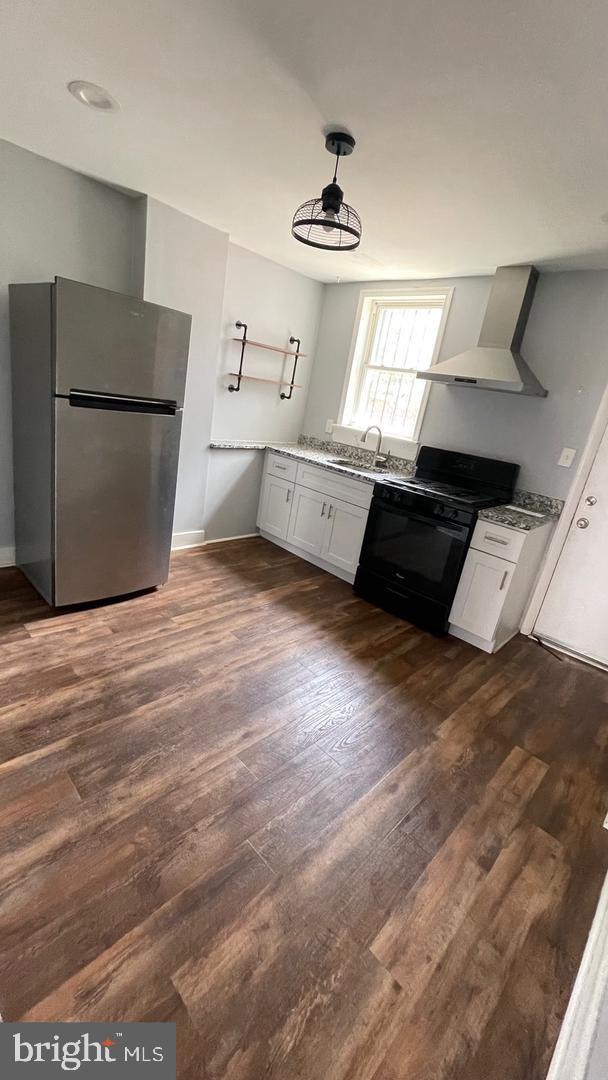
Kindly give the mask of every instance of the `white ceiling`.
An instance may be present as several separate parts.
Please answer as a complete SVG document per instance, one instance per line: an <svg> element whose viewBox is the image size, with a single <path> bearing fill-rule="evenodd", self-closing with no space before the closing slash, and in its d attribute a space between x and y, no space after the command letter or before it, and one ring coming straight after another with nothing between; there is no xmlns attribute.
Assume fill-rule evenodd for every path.
<svg viewBox="0 0 608 1080"><path fill-rule="evenodd" d="M0 136L84 172L155 197L228 232L235 242L324 281L487 273L499 264L531 261L548 268L608 267L608 226L600 219L608 210L608 63L608 5L602 0L392 0L112 0L3 0L0 52ZM359 254L330 254L303 247L289 235L292 211L331 179L332 160L324 148L322 131L334 122L351 130L359 142L354 155L340 164L345 197L362 215L364 234ZM71 78L101 83L123 106L118 114L99 114L78 104L64 88Z"/></svg>

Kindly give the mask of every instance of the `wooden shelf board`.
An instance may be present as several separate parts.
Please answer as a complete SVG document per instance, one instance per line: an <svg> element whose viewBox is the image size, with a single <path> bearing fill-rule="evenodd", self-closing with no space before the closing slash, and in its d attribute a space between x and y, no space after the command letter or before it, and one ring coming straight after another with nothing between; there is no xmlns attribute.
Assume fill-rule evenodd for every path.
<svg viewBox="0 0 608 1080"><path fill-rule="evenodd" d="M284 348L276 347L247 338L245 341L245 345L253 346L275 352L285 356L304 357L307 355L302 352L298 352ZM243 344L243 339L238 337L233 337L232 340L241 344Z"/></svg>
<svg viewBox="0 0 608 1080"><path fill-rule="evenodd" d="M258 381L278 385L292 386L295 388L302 388L301 384L295 384L291 383L287 380L279 379L279 380L263 378L251 375L241 374L240 378L245 380ZM233 372L228 372L227 374L234 378L239 378L239 373Z"/></svg>

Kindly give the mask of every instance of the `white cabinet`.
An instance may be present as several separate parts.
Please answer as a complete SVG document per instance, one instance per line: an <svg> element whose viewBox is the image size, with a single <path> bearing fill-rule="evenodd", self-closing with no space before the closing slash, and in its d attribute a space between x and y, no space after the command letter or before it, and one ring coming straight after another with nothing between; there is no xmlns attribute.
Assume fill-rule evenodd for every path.
<svg viewBox="0 0 608 1080"><path fill-rule="evenodd" d="M291 543L310 554L319 555L327 562L353 575L356 570L368 512L360 507L336 500L331 500L324 494L296 485L287 538Z"/></svg>
<svg viewBox="0 0 608 1080"><path fill-rule="evenodd" d="M271 535L283 539L287 537L294 490L294 484L270 473L264 477L258 514L258 528Z"/></svg>
<svg viewBox="0 0 608 1080"><path fill-rule="evenodd" d="M527 531L479 520L476 526L450 614L450 633L490 653L497 651L517 633L551 533L552 523L547 523ZM493 554L497 549L502 555Z"/></svg>
<svg viewBox="0 0 608 1080"><path fill-rule="evenodd" d="M350 582L354 580L373 490L373 484L336 473L268 451L258 514L258 527L263 535L291 551Z"/></svg>
<svg viewBox="0 0 608 1080"><path fill-rule="evenodd" d="M297 462L280 455L272 453L268 453L266 458L265 467L265 473L270 473L279 476L286 480L295 481L298 467Z"/></svg>
<svg viewBox="0 0 608 1080"><path fill-rule="evenodd" d="M332 501L329 505L321 550L322 557L329 563L346 571L355 572L358 564L358 560L369 511L342 501Z"/></svg>
<svg viewBox="0 0 608 1080"><path fill-rule="evenodd" d="M329 504L327 496L297 485L295 489L294 500L287 537L292 543L304 551L314 554L319 554L322 548Z"/></svg>
<svg viewBox="0 0 608 1080"><path fill-rule="evenodd" d="M328 495L333 500L341 500L350 504L358 505L365 509L369 509L373 491L373 483L357 480L351 477L321 469L313 465L299 463L295 477L296 483Z"/></svg>
<svg viewBox="0 0 608 1080"><path fill-rule="evenodd" d="M470 549L461 575L457 592L450 615L451 622L485 640L492 641L504 606L510 581L516 565L478 550Z"/></svg>

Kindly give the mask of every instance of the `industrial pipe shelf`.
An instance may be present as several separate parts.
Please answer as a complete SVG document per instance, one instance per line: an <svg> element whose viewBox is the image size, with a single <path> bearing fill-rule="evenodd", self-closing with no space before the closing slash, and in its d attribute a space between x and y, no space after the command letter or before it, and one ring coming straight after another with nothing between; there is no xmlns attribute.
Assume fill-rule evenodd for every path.
<svg viewBox="0 0 608 1080"><path fill-rule="evenodd" d="M239 392L242 379L267 383L287 387L290 393L281 392L280 396L281 400L291 400L293 388L302 388L300 384L295 383L296 370L299 358L307 355L300 351L301 340L294 336L290 336L289 343L296 346L295 350L275 346L253 340L247 338L247 325L239 320L235 324L237 328L243 331L242 336L231 339L241 344L241 351L239 367L238 371L228 373L237 380L235 384L231 383L228 387L229 392ZM243 374L243 368L245 349L247 345L277 353L284 357L288 356L294 358L291 379L280 379L276 380L250 375Z"/></svg>

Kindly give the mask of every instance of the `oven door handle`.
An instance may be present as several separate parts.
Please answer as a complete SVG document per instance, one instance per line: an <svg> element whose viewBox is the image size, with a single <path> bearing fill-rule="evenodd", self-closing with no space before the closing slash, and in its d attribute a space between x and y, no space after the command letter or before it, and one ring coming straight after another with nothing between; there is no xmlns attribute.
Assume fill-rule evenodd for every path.
<svg viewBox="0 0 608 1080"><path fill-rule="evenodd" d="M468 531L466 527L457 526L451 527L436 524L435 527L437 531L452 537L460 539L468 533Z"/></svg>
<svg viewBox="0 0 608 1080"><path fill-rule="evenodd" d="M372 504L372 509L386 509L396 515L416 521L434 528L447 534L456 537L462 537L466 538L470 531L469 526L450 523L445 523L440 519L434 517L422 515L411 511L405 507L402 509L397 508L391 503L382 499L375 500Z"/></svg>

